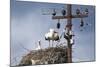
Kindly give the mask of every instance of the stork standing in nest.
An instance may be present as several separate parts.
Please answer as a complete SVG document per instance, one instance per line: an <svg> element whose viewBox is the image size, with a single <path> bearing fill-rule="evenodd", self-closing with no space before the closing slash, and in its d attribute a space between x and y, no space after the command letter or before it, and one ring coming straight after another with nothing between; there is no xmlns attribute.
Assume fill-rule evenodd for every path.
<svg viewBox="0 0 100 67"><path fill-rule="evenodd" d="M48 40L49 42L49 48L50 46L50 41L52 41L52 46L53 48L53 43L54 41L58 41L59 40L59 36L58 31L57 33L54 29L50 29L48 33L45 34L45 40Z"/></svg>

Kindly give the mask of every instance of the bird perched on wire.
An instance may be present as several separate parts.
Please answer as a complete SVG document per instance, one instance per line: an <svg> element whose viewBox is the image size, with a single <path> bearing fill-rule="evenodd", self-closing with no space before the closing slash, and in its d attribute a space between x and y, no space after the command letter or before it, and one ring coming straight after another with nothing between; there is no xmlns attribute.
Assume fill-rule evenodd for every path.
<svg viewBox="0 0 100 67"><path fill-rule="evenodd" d="M63 16L67 15L66 14L66 10L64 9L61 11Z"/></svg>

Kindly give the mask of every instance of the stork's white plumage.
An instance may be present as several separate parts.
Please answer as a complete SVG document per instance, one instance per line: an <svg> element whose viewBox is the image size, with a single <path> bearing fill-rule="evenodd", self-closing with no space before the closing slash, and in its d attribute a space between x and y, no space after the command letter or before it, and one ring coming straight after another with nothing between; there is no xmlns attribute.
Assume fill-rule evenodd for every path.
<svg viewBox="0 0 100 67"><path fill-rule="evenodd" d="M51 30L47 33L45 35L46 40L57 40L55 39L59 38L59 36L57 32L56 33L54 29L49 29Z"/></svg>
<svg viewBox="0 0 100 67"><path fill-rule="evenodd" d="M55 30L54 29L50 29L49 32L53 33Z"/></svg>
<svg viewBox="0 0 100 67"><path fill-rule="evenodd" d="M59 36L57 32L55 32L54 35L54 39L55 41L59 40Z"/></svg>
<svg viewBox="0 0 100 67"><path fill-rule="evenodd" d="M69 31L70 36L71 35L74 35L74 32L73 31Z"/></svg>
<svg viewBox="0 0 100 67"><path fill-rule="evenodd" d="M48 33L45 34L45 38L46 40L50 40L52 36L52 34L48 32Z"/></svg>
<svg viewBox="0 0 100 67"><path fill-rule="evenodd" d="M70 44L72 44L72 46L75 42L73 38L71 39L70 40Z"/></svg>

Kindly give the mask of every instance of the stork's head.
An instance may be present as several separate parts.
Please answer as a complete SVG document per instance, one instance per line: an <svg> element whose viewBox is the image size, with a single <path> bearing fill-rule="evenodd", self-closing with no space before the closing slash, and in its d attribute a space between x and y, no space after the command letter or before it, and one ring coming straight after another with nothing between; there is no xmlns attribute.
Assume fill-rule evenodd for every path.
<svg viewBox="0 0 100 67"><path fill-rule="evenodd" d="M48 30L51 32L52 32L56 31L53 29Z"/></svg>

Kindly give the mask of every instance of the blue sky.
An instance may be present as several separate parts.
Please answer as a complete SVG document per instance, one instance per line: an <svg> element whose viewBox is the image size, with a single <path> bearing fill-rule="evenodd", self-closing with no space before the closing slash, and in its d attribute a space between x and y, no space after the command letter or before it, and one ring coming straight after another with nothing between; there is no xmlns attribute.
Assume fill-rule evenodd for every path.
<svg viewBox="0 0 100 67"><path fill-rule="evenodd" d="M63 7L67 8L66 4L49 3L44 3L30 2L26 2L11 0L11 59L14 59L12 58L17 57L17 62L14 61L16 60L11 60L12 64L15 64L19 62L23 55L27 54L28 52L21 47L20 44L21 44L28 49L33 50L38 46L36 45L35 44L39 41L37 40L41 40L42 46L42 48L44 48L48 47L48 42L46 41L45 40L44 36L46 35L44 34L48 32L50 28L56 28L56 26L57 20L52 20L52 15L42 15L43 12L42 11L43 9L47 9L47 10L51 8L62 9L62 7ZM84 11L87 7L89 11L89 17L85 18L84 17L84 22L90 24L87 26L85 26L83 31L80 31L79 27L80 21L80 19L73 19L72 21L73 26L73 30L75 34L74 40L75 38L75 44L73 46L73 62L87 61L91 61L95 60L95 35L94 37L95 33L95 8L94 6L80 5L72 5L72 14L75 14L75 10L78 8L82 11ZM67 22L67 20L61 20L61 27L59 31L60 35L64 27ZM62 38L61 42L63 42L66 40ZM58 15L60 15L59 13Z"/></svg>

